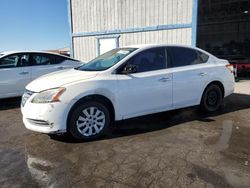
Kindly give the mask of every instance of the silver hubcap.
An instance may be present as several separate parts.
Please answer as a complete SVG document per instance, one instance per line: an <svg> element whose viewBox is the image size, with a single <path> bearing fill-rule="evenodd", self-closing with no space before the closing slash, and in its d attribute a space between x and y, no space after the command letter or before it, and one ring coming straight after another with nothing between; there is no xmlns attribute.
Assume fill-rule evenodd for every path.
<svg viewBox="0 0 250 188"><path fill-rule="evenodd" d="M104 128L105 122L105 116L104 112L95 107L89 107L83 110L81 116L80 114L76 122L76 125L78 130L82 135L87 136L91 136L97 134Z"/></svg>

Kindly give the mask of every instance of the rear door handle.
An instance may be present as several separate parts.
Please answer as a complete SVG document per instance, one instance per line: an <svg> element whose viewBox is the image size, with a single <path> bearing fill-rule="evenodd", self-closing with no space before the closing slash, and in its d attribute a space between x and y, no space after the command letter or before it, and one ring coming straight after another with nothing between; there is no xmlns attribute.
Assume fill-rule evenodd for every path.
<svg viewBox="0 0 250 188"><path fill-rule="evenodd" d="M201 76L206 76L208 74L206 73L202 72L197 75Z"/></svg>
<svg viewBox="0 0 250 188"><path fill-rule="evenodd" d="M164 77L162 78L161 78L157 81L164 82L171 81L171 78L169 77Z"/></svg>
<svg viewBox="0 0 250 188"><path fill-rule="evenodd" d="M56 68L60 70L64 69L64 67L63 66L59 66L59 67Z"/></svg>
<svg viewBox="0 0 250 188"><path fill-rule="evenodd" d="M21 72L18 74L22 75L26 75L30 73L26 71Z"/></svg>

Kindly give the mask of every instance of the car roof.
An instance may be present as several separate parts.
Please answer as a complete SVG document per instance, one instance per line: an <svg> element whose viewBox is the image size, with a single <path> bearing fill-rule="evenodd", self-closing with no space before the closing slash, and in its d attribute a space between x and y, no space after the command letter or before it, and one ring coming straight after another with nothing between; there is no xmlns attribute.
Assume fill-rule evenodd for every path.
<svg viewBox="0 0 250 188"><path fill-rule="evenodd" d="M23 51L6 51L0 52L1 56L2 54L1 58L3 56L19 53L39 53L48 54L60 56L70 59L73 59L69 57L58 53L49 52L45 51L33 51L25 50Z"/></svg>
<svg viewBox="0 0 250 188"><path fill-rule="evenodd" d="M194 49L200 50L204 51L203 50L196 47L191 46L187 45L170 44L169 44L140 44L136 45L132 45L124 46L126 48L132 48L145 49L155 47L182 47Z"/></svg>

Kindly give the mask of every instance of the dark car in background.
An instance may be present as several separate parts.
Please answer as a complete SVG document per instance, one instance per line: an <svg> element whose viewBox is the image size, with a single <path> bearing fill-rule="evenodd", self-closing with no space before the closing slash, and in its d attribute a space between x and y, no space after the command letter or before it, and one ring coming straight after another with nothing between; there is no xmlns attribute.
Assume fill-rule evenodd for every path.
<svg viewBox="0 0 250 188"><path fill-rule="evenodd" d="M229 58L230 65L231 63L234 67L236 72L236 76L246 76L250 75L250 58L244 57L235 57L230 59Z"/></svg>
<svg viewBox="0 0 250 188"><path fill-rule="evenodd" d="M234 68L234 71L235 77L244 76L250 76L250 58L242 56L234 55L229 55L225 56L218 56L219 58L228 60L230 64L232 64Z"/></svg>

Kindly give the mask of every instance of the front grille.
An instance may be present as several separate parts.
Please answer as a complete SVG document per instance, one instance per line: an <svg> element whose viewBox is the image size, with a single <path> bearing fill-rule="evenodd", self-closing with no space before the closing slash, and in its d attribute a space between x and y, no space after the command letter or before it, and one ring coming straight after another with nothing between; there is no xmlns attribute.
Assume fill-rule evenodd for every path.
<svg viewBox="0 0 250 188"><path fill-rule="evenodd" d="M34 92L26 90L23 95L22 98L22 100L21 105L24 106L28 99L32 96Z"/></svg>
<svg viewBox="0 0 250 188"><path fill-rule="evenodd" d="M50 126L49 122L43 120L39 120L27 118L28 122L34 125L47 127L51 127Z"/></svg>

